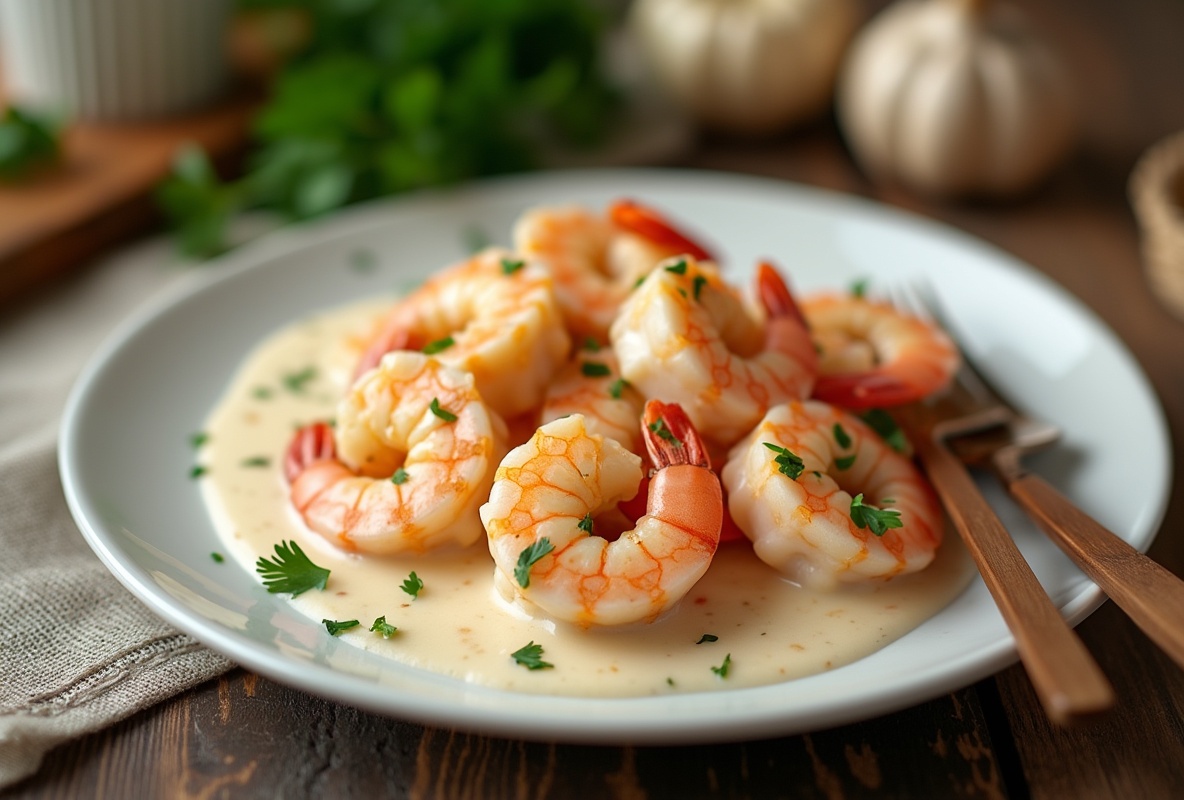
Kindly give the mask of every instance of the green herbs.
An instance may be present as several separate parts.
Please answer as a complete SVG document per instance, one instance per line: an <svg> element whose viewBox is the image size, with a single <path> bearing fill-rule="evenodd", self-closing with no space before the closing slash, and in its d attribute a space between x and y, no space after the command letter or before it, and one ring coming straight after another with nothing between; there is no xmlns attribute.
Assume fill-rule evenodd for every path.
<svg viewBox="0 0 1184 800"><path fill-rule="evenodd" d="M685 259L681 259L669 266L665 267L665 271L679 275L685 275L687 271L688 266Z"/></svg>
<svg viewBox="0 0 1184 800"><path fill-rule="evenodd" d="M866 295L868 284L868 280L864 278L853 281L850 287L850 292L853 297L857 299L863 299Z"/></svg>
<svg viewBox="0 0 1184 800"><path fill-rule="evenodd" d="M402 467L400 467L395 470L390 479L391 482L396 485L401 485L405 483L409 480L409 473Z"/></svg>
<svg viewBox="0 0 1184 800"><path fill-rule="evenodd" d="M380 634L385 639L389 639L399 630L396 626L388 624L384 615L375 619L368 631Z"/></svg>
<svg viewBox="0 0 1184 800"><path fill-rule="evenodd" d="M852 443L850 436L840 424L836 422L833 426L832 432L836 442L841 448L846 449L850 447Z"/></svg>
<svg viewBox="0 0 1184 800"><path fill-rule="evenodd" d="M256 570L263 578L263 582L269 592L276 593L288 593L295 596L314 588L324 590L330 571L313 564L297 543L285 541L275 545L275 557L271 559L260 557L256 563Z"/></svg>
<svg viewBox="0 0 1184 800"><path fill-rule="evenodd" d="M664 419L659 418L647 426L649 430L661 439L673 444L677 447L681 447L683 443L670 431L666 424Z"/></svg>
<svg viewBox="0 0 1184 800"><path fill-rule="evenodd" d="M456 414L448 410L441 407L438 398L433 398L430 403L429 410L437 417L446 422L455 422L458 418Z"/></svg>
<svg viewBox="0 0 1184 800"><path fill-rule="evenodd" d="M448 336L429 343L421 349L425 355L434 355L443 351L451 347L456 343L452 336Z"/></svg>
<svg viewBox="0 0 1184 800"><path fill-rule="evenodd" d="M608 389L610 396L615 399L620 399L624 391L632 385L629 382L623 378L618 378L610 384Z"/></svg>
<svg viewBox="0 0 1184 800"><path fill-rule="evenodd" d="M289 391L295 394L300 394L304 392L308 383L317 378L317 372L316 368L311 366L292 373L287 373L282 376L281 381L284 387Z"/></svg>
<svg viewBox="0 0 1184 800"><path fill-rule="evenodd" d="M418 598L419 593L424 587L424 583L417 575L415 571L411 571L409 575L403 582L400 588L413 598Z"/></svg>
<svg viewBox="0 0 1184 800"><path fill-rule="evenodd" d="M555 549L548 537L543 537L521 551L514 571L515 579L522 588L528 588L530 584L530 571L533 565Z"/></svg>
<svg viewBox="0 0 1184 800"><path fill-rule="evenodd" d="M189 477L192 479L197 479L205 475L208 471L206 467L201 465L197 465L190 468Z"/></svg>
<svg viewBox="0 0 1184 800"><path fill-rule="evenodd" d="M611 370L608 365L597 362L585 361L581 363L581 373L587 377L605 377L611 375Z"/></svg>
<svg viewBox="0 0 1184 800"><path fill-rule="evenodd" d="M338 621L326 619L321 620L330 634L335 636L344 631L351 629L360 625L360 621L355 619L343 621Z"/></svg>
<svg viewBox="0 0 1184 800"><path fill-rule="evenodd" d="M503 274L507 275L511 275L524 268L525 266L525 261L516 259L502 258L501 261L501 266Z"/></svg>
<svg viewBox="0 0 1184 800"><path fill-rule="evenodd" d="M59 133L56 123L45 117L15 106L9 106L0 121L0 180L7 182L20 180L36 170L57 161L60 155Z"/></svg>
<svg viewBox="0 0 1184 800"><path fill-rule="evenodd" d="M514 661L530 670L536 670L550 668L554 668L553 664L542 660L543 649L541 645L535 644L532 640L531 642L512 653L511 657Z"/></svg>
<svg viewBox="0 0 1184 800"><path fill-rule="evenodd" d="M592 534L594 526L594 521L591 513L589 512L580 521L577 526L580 530L588 534Z"/></svg>
<svg viewBox="0 0 1184 800"><path fill-rule="evenodd" d="M717 642L719 637L713 634L706 633L695 643L698 644Z"/></svg>
<svg viewBox="0 0 1184 800"><path fill-rule="evenodd" d="M695 300L698 301L703 287L709 280L703 275L696 275L692 280L693 288L692 295Z"/></svg>
<svg viewBox="0 0 1184 800"><path fill-rule="evenodd" d="M899 528L903 526L899 511L890 509L881 509L865 503L861 492L853 498L850 508L850 517L857 527L869 529L875 536L882 536L889 528ZM883 502L892 502L890 499Z"/></svg>
<svg viewBox="0 0 1184 800"><path fill-rule="evenodd" d="M730 653L725 655L723 662L718 666L709 668L714 673L722 679L727 677L731 666L731 659Z"/></svg>
<svg viewBox="0 0 1184 800"><path fill-rule="evenodd" d="M209 435L204 432L196 432L198 433L191 434L189 440L190 446L194 449L198 449L205 445L209 440Z"/></svg>
<svg viewBox="0 0 1184 800"><path fill-rule="evenodd" d="M892 449L900 453L908 452L909 445L903 431L896 423L889 413L881 409L871 409L861 415L862 420L868 424Z"/></svg>
<svg viewBox="0 0 1184 800"><path fill-rule="evenodd" d="M778 467L779 472L792 479L798 478L804 470L804 461L797 455L788 449L769 442L761 442L764 446L777 454L774 460Z"/></svg>
<svg viewBox="0 0 1184 800"><path fill-rule="evenodd" d="M223 563L225 559L221 553L215 551L210 553L211 559L216 563Z"/></svg>
<svg viewBox="0 0 1184 800"><path fill-rule="evenodd" d="M270 458L266 456L254 456L243 459L240 463L240 466L248 468L264 468L270 466L271 462Z"/></svg>
<svg viewBox="0 0 1184 800"><path fill-rule="evenodd" d="M157 194L186 252L204 257L228 248L228 222L241 211L261 207L292 220L314 217L355 202L431 186L455 184L471 177L514 172L539 166L537 154L551 146L590 146L603 139L619 100L600 67L600 45L609 17L591 0L503 0L494 4L459 0L319 2L315 0L266 0L265 6L294 6L308 17L309 40L298 53L284 60L265 105L253 120L254 147L245 176L233 182L221 182L202 155L181 159Z"/></svg>

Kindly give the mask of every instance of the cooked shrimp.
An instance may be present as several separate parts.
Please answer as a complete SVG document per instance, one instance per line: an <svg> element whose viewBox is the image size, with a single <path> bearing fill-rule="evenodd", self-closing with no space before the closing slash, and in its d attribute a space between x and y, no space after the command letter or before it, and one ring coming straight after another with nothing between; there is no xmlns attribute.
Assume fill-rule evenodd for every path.
<svg viewBox="0 0 1184 800"><path fill-rule="evenodd" d="M598 215L580 207L536 208L525 213L514 226L513 239L515 248L525 256L539 260L550 269L556 280L556 292L569 329L578 340L587 337L604 338L620 304L635 284L661 260L671 256L690 253L700 258L709 258L705 249L667 222L656 212L629 201L621 201L610 206L607 215Z"/></svg>
<svg viewBox="0 0 1184 800"><path fill-rule="evenodd" d="M572 359L559 372L546 391L540 416L540 424L568 415L578 413L583 415L588 433L616 440L631 452L640 454L642 446L640 419L643 411L644 399L637 390L621 377L615 353L610 348L591 341L575 353Z"/></svg>
<svg viewBox="0 0 1184 800"><path fill-rule="evenodd" d="M819 376L813 391L814 397L846 408L860 410L912 402L942 389L954 374L959 361L956 347L942 330L919 319L906 315L889 304L851 295L827 294L803 298L802 307L820 353Z"/></svg>
<svg viewBox="0 0 1184 800"><path fill-rule="evenodd" d="M560 418L542 426L528 443L512 450L500 464L489 502L480 509L496 568L496 582L505 596L525 598L553 617L585 626L622 624L655 618L682 598L706 571L717 549L723 509L719 483L692 425L678 407L650 400L644 413L646 447L656 471L650 481L648 511L633 528L611 542L594 533L598 513L614 509L618 501L632 497L642 476L641 459L612 440L589 434L581 414Z"/></svg>
<svg viewBox="0 0 1184 800"><path fill-rule="evenodd" d="M868 426L852 414L813 399L774 406L748 436L737 443L721 473L733 519L753 542L757 556L796 582L812 588L832 588L838 584L883 579L923 569L932 561L944 533L942 513L930 486L911 461L894 451Z"/></svg>
<svg viewBox="0 0 1184 800"><path fill-rule="evenodd" d="M703 436L725 446L733 443L753 427L769 407L777 403L807 397L812 387L817 363L814 346L783 281L772 267L762 263L757 274L757 287L768 318L761 323L749 312L739 294L725 283L714 266L687 256L662 262L626 300L609 333L620 363L622 376L647 396L678 402Z"/></svg>
<svg viewBox="0 0 1184 800"><path fill-rule="evenodd" d="M284 462L292 503L308 527L344 550L381 554L409 551L421 552L448 543L466 546L477 540L483 531L477 510L488 495L497 463L505 449L505 424L482 401L470 373L444 365L432 357L410 351L394 351L357 381L337 406L336 435L324 422L304 427L295 435Z"/></svg>
<svg viewBox="0 0 1184 800"><path fill-rule="evenodd" d="M440 361L473 372L482 399L505 418L536 409L552 376L567 357L571 342L564 328L554 292L554 281L546 270L502 249L490 248L432 277L415 291L394 306L358 365L357 375L374 366L384 353L397 349L429 349Z"/></svg>

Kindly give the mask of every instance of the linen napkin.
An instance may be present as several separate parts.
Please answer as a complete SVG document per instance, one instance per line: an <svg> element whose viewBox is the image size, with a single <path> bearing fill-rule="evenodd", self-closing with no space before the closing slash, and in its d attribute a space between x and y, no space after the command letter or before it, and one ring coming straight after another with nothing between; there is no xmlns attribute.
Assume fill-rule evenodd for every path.
<svg viewBox="0 0 1184 800"><path fill-rule="evenodd" d="M187 269L209 268L180 264L163 238L140 243L88 268L86 272L20 305L0 307L0 551L3 576L0 580L0 789L35 773L50 748L103 728L227 670L232 664L155 616L111 575L89 548L67 510L58 473L56 449L61 414L71 385L97 346L128 313Z"/></svg>

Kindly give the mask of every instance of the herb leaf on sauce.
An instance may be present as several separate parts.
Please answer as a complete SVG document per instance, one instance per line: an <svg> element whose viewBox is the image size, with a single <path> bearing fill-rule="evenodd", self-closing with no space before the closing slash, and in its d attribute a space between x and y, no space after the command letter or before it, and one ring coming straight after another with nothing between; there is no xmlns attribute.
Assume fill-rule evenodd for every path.
<svg viewBox="0 0 1184 800"><path fill-rule="evenodd" d="M284 387L293 393L299 394L304 392L307 384L316 378L317 372L315 367L310 366L293 373L288 373L282 376L282 383Z"/></svg>
<svg viewBox="0 0 1184 800"><path fill-rule="evenodd" d="M272 559L261 557L256 561L256 570L262 577L267 590L272 593L287 593L296 596L310 589L325 589L330 570L315 565L307 556L295 541L284 541L275 546L276 556Z"/></svg>
<svg viewBox="0 0 1184 800"><path fill-rule="evenodd" d="M709 633L705 633L695 644L709 643L718 641L718 636Z"/></svg>
<svg viewBox="0 0 1184 800"><path fill-rule="evenodd" d="M215 551L210 553L211 559L216 563L223 563L225 559L221 553Z"/></svg>
<svg viewBox="0 0 1184 800"><path fill-rule="evenodd" d="M725 655L723 662L717 667L710 667L711 671L717 675L722 679L727 677L731 664L730 653Z"/></svg>
<svg viewBox="0 0 1184 800"><path fill-rule="evenodd" d="M424 583L413 570L403 582L400 587L404 592L416 599L420 591L424 588Z"/></svg>
<svg viewBox="0 0 1184 800"><path fill-rule="evenodd" d="M397 632L398 628L386 622L385 615L375 619L369 630L378 633L385 639L389 639Z"/></svg>
<svg viewBox="0 0 1184 800"><path fill-rule="evenodd" d="M543 537L527 547L520 553L514 572L516 580L522 588L528 588L530 583L530 571L533 565L555 549L548 537Z"/></svg>
<svg viewBox="0 0 1184 800"><path fill-rule="evenodd" d="M554 668L553 664L542 660L543 649L541 645L536 644L532 641L511 654L511 658L517 663L531 670L536 670L550 668Z"/></svg>
<svg viewBox="0 0 1184 800"><path fill-rule="evenodd" d="M330 634L336 636L341 632L356 627L361 624L357 619L342 621L338 621L326 619L321 620Z"/></svg>

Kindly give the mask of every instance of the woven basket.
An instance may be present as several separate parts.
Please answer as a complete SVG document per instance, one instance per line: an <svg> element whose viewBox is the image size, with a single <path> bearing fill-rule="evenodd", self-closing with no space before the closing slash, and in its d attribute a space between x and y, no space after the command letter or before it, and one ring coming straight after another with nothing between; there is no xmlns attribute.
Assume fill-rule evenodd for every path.
<svg viewBox="0 0 1184 800"><path fill-rule="evenodd" d="M1159 142L1148 149L1136 164L1129 182L1130 199L1142 232L1142 250L1149 283L1159 299L1175 315L1184 320L1184 130Z"/></svg>

